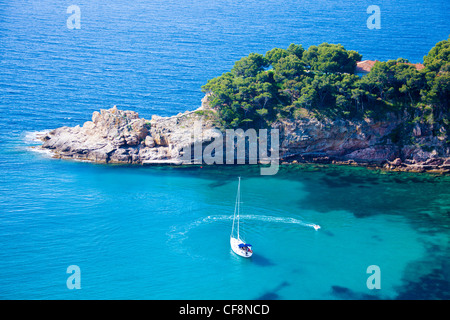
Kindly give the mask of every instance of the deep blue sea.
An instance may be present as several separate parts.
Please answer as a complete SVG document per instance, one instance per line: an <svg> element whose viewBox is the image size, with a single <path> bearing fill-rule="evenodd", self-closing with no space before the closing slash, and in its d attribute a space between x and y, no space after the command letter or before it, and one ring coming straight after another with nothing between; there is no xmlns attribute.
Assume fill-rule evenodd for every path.
<svg viewBox="0 0 450 320"><path fill-rule="evenodd" d="M168 116L200 107L201 87L210 79L230 70L236 60L252 52L264 53L275 47L286 47L291 43L302 44L305 48L325 42L341 44L362 54L364 59L388 60L400 57L419 63L437 41L446 40L450 33L449 0L399 1L237 0L136 0L0 1L0 299L450 299L450 178L420 174L389 173L351 167L307 165L283 166L276 176L260 176L258 168L249 166L193 167L154 167L103 165L57 160L31 150L33 133L63 126L75 126L90 119L93 111L113 107L136 111L147 119L153 114ZM238 176L242 176L242 228L255 253L251 259L240 258L231 252L229 241ZM368 29L366 8L374 3L381 8L381 29ZM78 5L81 11L81 29L68 30L66 22L70 15L66 11L70 5ZM66 269L71 265L79 266L81 289L68 289ZM367 268L372 265L379 266L381 289L367 288ZM311 224L319 224L322 229L315 231Z"/></svg>

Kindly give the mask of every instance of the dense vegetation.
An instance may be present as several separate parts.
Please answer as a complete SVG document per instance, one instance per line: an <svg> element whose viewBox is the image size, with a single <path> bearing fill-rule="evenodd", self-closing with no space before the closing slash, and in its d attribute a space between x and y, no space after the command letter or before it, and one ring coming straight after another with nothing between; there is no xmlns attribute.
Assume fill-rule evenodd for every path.
<svg viewBox="0 0 450 320"><path fill-rule="evenodd" d="M231 71L209 81L202 88L205 93L210 93L209 102L218 115L219 126L230 128L258 128L270 126L274 121L284 118L292 118L299 119L309 117L337 119L383 119L392 115L408 115L410 121L434 123L438 122L448 128L449 124L450 72L450 38L436 44L424 58L425 68L419 71L405 59L401 58L384 62L377 62L368 74L362 77L354 74L356 63L363 57L355 51L347 50L341 45L324 43L318 46L311 46L306 50L300 45L291 44L287 49L274 48L264 55L253 53L237 61Z"/></svg>

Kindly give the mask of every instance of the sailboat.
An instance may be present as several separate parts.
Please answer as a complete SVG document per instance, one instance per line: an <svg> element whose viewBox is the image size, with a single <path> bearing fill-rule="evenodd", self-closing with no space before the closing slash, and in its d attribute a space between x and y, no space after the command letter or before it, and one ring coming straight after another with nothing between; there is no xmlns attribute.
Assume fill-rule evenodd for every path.
<svg viewBox="0 0 450 320"><path fill-rule="evenodd" d="M230 237L230 242L231 248L233 252L242 257L248 258L252 256L253 252L251 248L253 246L247 243L242 239L240 238L240 234L239 230L240 226L240 219L239 215L240 207L240 182L241 178L239 177L238 187L235 206L232 229ZM235 230L235 223L237 226L237 235L234 234Z"/></svg>

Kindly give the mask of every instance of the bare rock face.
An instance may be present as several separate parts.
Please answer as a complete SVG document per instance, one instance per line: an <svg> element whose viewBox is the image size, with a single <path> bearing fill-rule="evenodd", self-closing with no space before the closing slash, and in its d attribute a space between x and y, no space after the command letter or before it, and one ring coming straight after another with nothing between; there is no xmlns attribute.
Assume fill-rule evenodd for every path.
<svg viewBox="0 0 450 320"><path fill-rule="evenodd" d="M380 141L396 126L396 122L377 123L344 121L342 120L335 121L311 119L304 119L292 121L284 121L276 123L274 127L280 130L282 139L281 152L281 157L292 157L296 155L320 155L344 159L352 159L358 161L380 161L392 159L398 154L396 147L391 144L380 145Z"/></svg>
<svg viewBox="0 0 450 320"><path fill-rule="evenodd" d="M422 126L417 125L412 128L410 135L416 139L414 144L401 144L392 142L391 138L396 135L396 131L403 123L401 119L393 118L389 121L374 122L369 120L354 122L346 120L319 120L311 118L298 120L279 120L271 126L280 130L280 156L284 162L302 161L326 163L356 164L373 165L396 171L431 172L448 173L450 168L448 164L450 160L450 150L441 139L432 135L430 130Z"/></svg>
<svg viewBox="0 0 450 320"><path fill-rule="evenodd" d="M139 144L148 135L149 127L145 119L141 119L136 112L118 110L115 106L111 109L93 113L92 120L85 122L83 126L69 127L62 127L49 132L49 133L41 139L44 141L42 148L52 149L57 157L100 162L122 162L133 163Z"/></svg>
<svg viewBox="0 0 450 320"><path fill-rule="evenodd" d="M314 118L295 120L284 119L274 123L271 129L278 129L280 136L279 147L280 163L305 162L356 164L371 164L388 170L421 172L425 171L440 172L450 172L450 149L446 143L448 139L445 129L441 128L439 137L434 136L429 128L424 125L411 127L409 136L414 138L414 143L406 144L391 141L398 135L398 129L405 122L394 117L390 120L375 122L371 120L352 121L344 120L318 120ZM208 142L222 135L204 115L204 111L209 108L205 97L200 108L195 111L182 113L171 117L152 116L151 120L140 118L137 112L119 110L115 107L93 113L91 121L87 121L81 126L58 128L39 138L43 141L41 148L50 149L55 157L105 163L168 164L185 164L192 163L193 157L191 153L194 144ZM200 130L201 136L195 134L195 127Z"/></svg>
<svg viewBox="0 0 450 320"><path fill-rule="evenodd" d="M83 160L104 163L168 164L182 164L184 160L183 155L184 148L190 148L193 142L192 133L194 125L200 123L203 135L200 139L211 140L217 133L212 131L210 126L205 122L194 112L188 112L171 117L163 117L153 116L150 121L139 117L138 113L131 111L122 111L114 107L110 109L92 113L92 121L85 122L83 126L69 127L61 127L50 132L41 138L43 142L42 148L52 150L55 157L69 159Z"/></svg>

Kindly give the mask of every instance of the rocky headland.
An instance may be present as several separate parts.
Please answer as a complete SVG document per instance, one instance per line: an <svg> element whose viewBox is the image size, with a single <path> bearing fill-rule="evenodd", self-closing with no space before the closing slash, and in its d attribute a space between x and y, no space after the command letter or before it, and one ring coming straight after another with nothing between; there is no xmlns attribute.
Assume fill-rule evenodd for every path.
<svg viewBox="0 0 450 320"><path fill-rule="evenodd" d="M347 120L318 120L314 118L295 120L280 120L271 125L273 129L278 129L280 133L280 164L309 162L314 163L327 163L370 166L388 170L399 171L450 173L450 152L444 141L433 135L431 130L437 130L426 125L413 127L411 133L415 138L415 144L404 144L398 142L399 126L404 130L402 119L392 117L392 120L375 122L370 120L352 122ZM207 96L202 100L202 108L170 117L153 116L150 120L139 117L137 112L120 110L116 107L93 113L91 121L87 121L81 126L57 128L38 137L43 143L38 148L50 150L55 158L80 160L101 163L123 163L127 164L156 165L168 164L173 165L190 164L192 158L186 159L184 152L193 147L193 143L206 143L218 135L211 117L202 112L208 109ZM202 138L193 139L193 125L201 121Z"/></svg>
<svg viewBox="0 0 450 320"><path fill-rule="evenodd" d="M115 106L111 109L93 113L91 121L87 121L81 126L57 128L38 137L44 143L38 148L49 149L55 158L80 160L101 163L155 164L171 164L178 165L188 161L183 161L183 150L193 142L192 131L194 123L199 123L202 117L192 112L188 112L171 117L160 117L155 115L149 120L139 117L137 112L120 110ZM211 140L215 133L205 124L205 128L202 128L203 138Z"/></svg>
<svg viewBox="0 0 450 320"><path fill-rule="evenodd" d="M259 163L267 163L268 158L282 164L305 162L369 166L395 171L430 172L445 174L450 173L450 63L449 59L450 43L450 39L438 42L424 58L424 64L413 64L404 58L370 63L364 75L357 75L362 55L339 44L324 43L304 49L301 45L291 44L287 49L275 48L263 54L252 53L236 62L230 71L207 81L201 90L206 94L199 109L168 117L152 116L149 120L141 117L135 112L113 108L93 113L92 118L81 126L58 128L39 136L43 143L39 148L50 151L57 158L107 163L187 165L193 163L221 163L222 155L228 158L225 163L255 163L254 145L259 149ZM242 152L244 131L248 128L272 129L270 143L252 133L247 145L252 146L251 151ZM235 147L233 138L228 138L227 131L240 127L239 147Z"/></svg>
<svg viewBox="0 0 450 320"><path fill-rule="evenodd" d="M367 119L360 121L336 120L324 120L320 121L316 119L288 120L279 121L273 125L280 130L281 148L280 157L287 163L297 162L328 163L350 165L359 165L373 167L393 171L450 173L450 151L444 140L433 135L430 126L424 125L411 128L412 132L408 132L402 119L396 118L392 115L392 119L388 121L375 121ZM398 136L400 134L407 136L414 136L415 144L404 144Z"/></svg>

